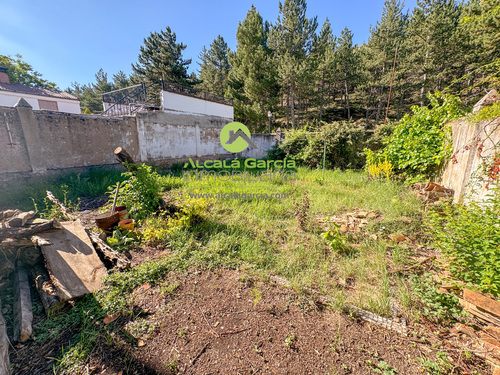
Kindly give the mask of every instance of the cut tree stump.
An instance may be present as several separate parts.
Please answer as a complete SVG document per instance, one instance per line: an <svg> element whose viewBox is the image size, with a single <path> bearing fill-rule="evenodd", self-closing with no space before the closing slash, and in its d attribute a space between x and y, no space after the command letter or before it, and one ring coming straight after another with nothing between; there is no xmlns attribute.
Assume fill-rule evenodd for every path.
<svg viewBox="0 0 500 375"><path fill-rule="evenodd" d="M18 265L15 272L14 285L15 290L13 310L14 318L13 340L16 342L24 342L28 340L32 333L32 326L33 318L31 294L28 275L23 265Z"/></svg>
<svg viewBox="0 0 500 375"><path fill-rule="evenodd" d="M9 352L9 343L6 326L6 322L2 314L2 305L0 299L0 375L11 375L10 369Z"/></svg>
<svg viewBox="0 0 500 375"><path fill-rule="evenodd" d="M121 163L129 172L134 172L137 170L137 166L136 166L134 161L127 151L121 147L117 147L114 151L117 161Z"/></svg>
<svg viewBox="0 0 500 375"><path fill-rule="evenodd" d="M73 222L61 222L62 230L57 232L40 234L39 236L50 242L52 245L41 246L46 263L46 268L55 287L57 295L61 301L68 301L96 291L101 287L101 280L107 273L106 269L96 253L88 236L84 228L80 222L77 221Z"/></svg>
<svg viewBox="0 0 500 375"><path fill-rule="evenodd" d="M38 293L47 315L49 315L61 308L65 303L60 301L56 294L56 289L50 279L50 277L45 268L39 265L34 265L36 266L31 267L31 273Z"/></svg>

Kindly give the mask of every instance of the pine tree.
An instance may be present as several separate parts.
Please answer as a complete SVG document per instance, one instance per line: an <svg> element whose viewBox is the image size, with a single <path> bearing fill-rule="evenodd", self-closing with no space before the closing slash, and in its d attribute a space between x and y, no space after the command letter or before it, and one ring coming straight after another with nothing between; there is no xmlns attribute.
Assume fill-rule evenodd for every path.
<svg viewBox="0 0 500 375"><path fill-rule="evenodd" d="M350 95L360 81L360 68L361 60L359 54L356 50L356 46L352 45L353 35L352 33L346 26L341 33L338 43L338 47L335 54L338 79L338 81L342 82L345 101L345 105L347 112L347 119L351 120L351 112Z"/></svg>
<svg viewBox="0 0 500 375"><path fill-rule="evenodd" d="M113 83L114 89L120 89L125 88L131 85L129 77L121 70L119 71L113 75Z"/></svg>
<svg viewBox="0 0 500 375"><path fill-rule="evenodd" d="M312 55L314 60L316 81L316 99L319 109L319 121L323 121L323 111L325 103L325 96L330 97L330 89L334 82L336 38L334 37L329 20L326 18L318 36L315 40L313 46L313 51Z"/></svg>
<svg viewBox="0 0 500 375"><path fill-rule="evenodd" d="M236 36L237 42L236 51L229 54L229 61L232 67L228 77L229 95L234 99L235 117L249 125L256 125L265 123L268 111L274 112L279 89L276 78L276 70L273 64L271 52L267 45L267 26L253 5L243 21L239 23Z"/></svg>
<svg viewBox="0 0 500 375"><path fill-rule="evenodd" d="M483 94L485 89L494 88L500 89L500 0L473 0L462 12L459 29L461 42L467 41L466 45L463 49L466 61L464 70L460 81L466 88L466 99Z"/></svg>
<svg viewBox="0 0 500 375"><path fill-rule="evenodd" d="M375 27L370 30L370 38L363 50L362 54L367 76L367 80L366 84L363 88L367 113L367 118L374 115L376 124L378 124L383 112L383 107L386 105L393 75L394 61L397 57L391 98L398 98L401 106L405 87L403 82L406 66L404 60L406 55L404 46L405 28L407 24L407 15L403 13L403 3L398 0L386 0L384 4L381 20L376 23Z"/></svg>
<svg viewBox="0 0 500 375"><path fill-rule="evenodd" d="M183 59L182 52L188 47L184 44L176 42L176 35L168 26L166 30L158 32L152 32L148 37L144 39L144 45L140 47L140 53L138 57L138 63L132 64L133 72L143 80L147 80L153 82L162 79L188 86L189 82L187 71L187 67L191 64L191 59Z"/></svg>
<svg viewBox="0 0 500 375"><path fill-rule="evenodd" d="M456 49L460 46L456 39L460 15L460 10L455 0L417 0L417 6L412 13L408 29L408 36L406 40L411 66L409 81L414 85L413 96L413 101L420 100L420 105L424 105L427 92L444 89L454 79L454 62L461 51Z"/></svg>
<svg viewBox="0 0 500 375"><path fill-rule="evenodd" d="M212 43L208 51L204 46L199 58L201 60L200 69L199 79L202 82L197 86L208 92L218 94L216 95L224 96L227 90L227 80L229 71L231 67L228 60L228 48L227 44L219 34L216 39Z"/></svg>
<svg viewBox="0 0 500 375"><path fill-rule="evenodd" d="M293 128L296 128L296 116L295 111L296 101L300 101L307 90L304 85L311 83L310 70L311 59L308 59L311 51L314 36L317 26L317 17L310 19L306 17L306 13L307 5L305 0L285 0L283 4L279 2L279 14L277 22L271 29L269 39L269 45L273 49L278 70L279 81L285 94L287 95L289 103L291 120Z"/></svg>

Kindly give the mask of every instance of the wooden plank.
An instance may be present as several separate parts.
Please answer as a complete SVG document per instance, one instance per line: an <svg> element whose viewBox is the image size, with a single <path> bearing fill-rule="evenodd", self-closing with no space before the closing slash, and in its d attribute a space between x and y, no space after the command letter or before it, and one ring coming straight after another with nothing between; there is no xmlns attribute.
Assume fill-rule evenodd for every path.
<svg viewBox="0 0 500 375"><path fill-rule="evenodd" d="M497 301L480 293L468 289L464 289L463 294L463 298L468 302L473 304L479 308L484 310L499 317L500 317L500 302Z"/></svg>
<svg viewBox="0 0 500 375"><path fill-rule="evenodd" d="M46 266L56 290L57 295L61 301L65 301L77 298L89 293L93 293L101 287L101 278L107 274L106 269L96 253L88 236L84 228L80 222L60 222L63 230L51 233L45 233L39 236L52 243L46 246L42 246L42 254L44 255Z"/></svg>
<svg viewBox="0 0 500 375"><path fill-rule="evenodd" d="M9 342L7 334L6 322L2 314L2 305L0 299L0 375L10 375L9 347Z"/></svg>
<svg viewBox="0 0 500 375"><path fill-rule="evenodd" d="M481 320L485 322L500 326L500 318L493 315L481 309L480 309L472 303L468 302L461 298L459 299L461 306L463 306L466 311L475 316Z"/></svg>
<svg viewBox="0 0 500 375"><path fill-rule="evenodd" d="M24 342L28 340L32 333L32 325L33 319L31 293L28 276L24 267L18 265L15 272L14 284L15 290L14 303L13 307L14 313L14 321L13 340L16 342Z"/></svg>

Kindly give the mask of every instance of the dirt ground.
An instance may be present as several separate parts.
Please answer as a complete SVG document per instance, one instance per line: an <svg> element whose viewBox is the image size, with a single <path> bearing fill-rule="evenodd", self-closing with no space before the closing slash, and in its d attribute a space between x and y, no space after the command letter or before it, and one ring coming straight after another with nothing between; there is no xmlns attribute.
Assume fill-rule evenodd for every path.
<svg viewBox="0 0 500 375"><path fill-rule="evenodd" d="M426 374L418 358L432 355L428 343L420 343L418 339L401 335L326 309L322 310L312 306L304 299L298 298L294 292L274 283L254 280L243 273L233 270L218 269L214 270L196 270L186 274L172 274L164 285L157 286L143 285L134 291L134 316L121 316L113 322L123 334L113 342L102 339L82 373L92 374L274 374ZM68 346L76 329L64 332L56 339L40 344L30 342L12 352L11 361L17 365L14 374L53 374L51 368L62 348ZM131 254L141 260L159 256L157 251L151 249Z"/></svg>

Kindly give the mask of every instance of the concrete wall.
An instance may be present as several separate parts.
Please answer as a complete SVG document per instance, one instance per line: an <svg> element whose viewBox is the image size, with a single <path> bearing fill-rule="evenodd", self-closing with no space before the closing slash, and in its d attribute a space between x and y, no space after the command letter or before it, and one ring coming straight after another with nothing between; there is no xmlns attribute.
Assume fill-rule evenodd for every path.
<svg viewBox="0 0 500 375"><path fill-rule="evenodd" d="M251 148L253 147L249 147L237 155L243 158L250 158L261 159L267 157L268 151L274 147L277 142L275 134L252 134L251 137L252 141L259 147L256 149Z"/></svg>
<svg viewBox="0 0 500 375"><path fill-rule="evenodd" d="M25 99L31 106L35 110L40 110L38 99L57 102L58 107L58 111L63 112L81 114L80 103L78 100L72 100L52 97L40 96L22 93L9 92L5 91L0 91L0 106L10 107L14 107L17 102L21 97Z"/></svg>
<svg viewBox="0 0 500 375"><path fill-rule="evenodd" d="M171 164L193 158L204 160L239 157L263 158L275 142L274 136L262 134L252 135L252 139L259 148L255 150L250 147L242 153L236 154L228 153L220 143L220 131L231 119L213 116L166 112L152 112L140 113L135 116L113 117L44 111L34 111L27 101L21 100L15 108L0 107L0 182L14 180L17 175L24 177L34 175L50 175L53 171L93 166L117 164L113 152L116 147L123 146L135 160L155 164Z"/></svg>
<svg viewBox="0 0 500 375"><path fill-rule="evenodd" d="M138 146L136 121L134 117L117 118L88 115L79 115L48 111L34 111L25 100L15 108L0 107L0 180L9 179L9 175L14 173L31 172L37 174L44 174L49 170L111 164L115 164L113 152L114 148L123 145L132 156L138 158L139 153Z"/></svg>
<svg viewBox="0 0 500 375"><path fill-rule="evenodd" d="M193 97L178 94L164 91L162 91L161 96L162 109L165 111L179 111L188 113L201 114L220 117L230 119L232 122L234 118L234 110L233 106L218 103L200 99Z"/></svg>
<svg viewBox="0 0 500 375"><path fill-rule="evenodd" d="M481 167L484 160L494 155L495 151L495 146L499 144L500 140L500 118L494 120L484 121L477 124L472 124L464 120L457 120L450 123L452 128L453 140L453 155L452 159L445 167L441 180L442 185L446 187L454 190L454 202L471 200L480 201L484 200L489 192L486 188L486 184L481 179Z"/></svg>
<svg viewBox="0 0 500 375"><path fill-rule="evenodd" d="M220 117L168 112L155 112L151 113L137 113L137 125L139 140L140 160L144 162L169 163L179 160L185 160L191 157L206 157L210 156L231 157L232 154L228 153L222 146L219 139L220 130L232 120Z"/></svg>

